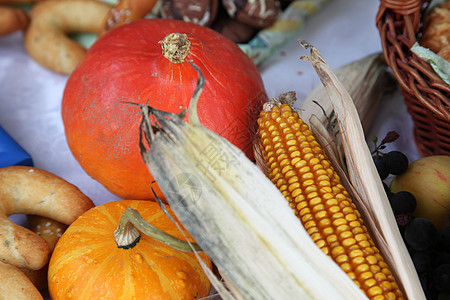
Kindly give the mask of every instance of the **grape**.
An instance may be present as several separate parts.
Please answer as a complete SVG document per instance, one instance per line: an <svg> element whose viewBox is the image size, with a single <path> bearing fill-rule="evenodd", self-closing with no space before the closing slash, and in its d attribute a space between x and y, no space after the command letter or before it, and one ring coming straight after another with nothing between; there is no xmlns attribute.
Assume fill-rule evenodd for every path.
<svg viewBox="0 0 450 300"><path fill-rule="evenodd" d="M404 173L408 167L409 162L407 156L403 153L399 151L389 151L383 158L386 169L386 170L389 174L398 175Z"/></svg>
<svg viewBox="0 0 450 300"><path fill-rule="evenodd" d="M450 252L440 251L433 251L432 260L432 268L435 268L440 265L445 264L450 264Z"/></svg>
<svg viewBox="0 0 450 300"><path fill-rule="evenodd" d="M442 293L438 294L436 298L433 299L440 300L450 300L450 293Z"/></svg>
<svg viewBox="0 0 450 300"><path fill-rule="evenodd" d="M450 252L450 226L446 226L441 232L440 235L440 239L439 243L441 248L445 251Z"/></svg>
<svg viewBox="0 0 450 300"><path fill-rule="evenodd" d="M404 238L407 244L412 248L418 251L423 251L431 248L437 243L439 235L437 230L433 223L429 219L421 218L417 217L417 218L412 219L410 223L406 227L404 233Z"/></svg>
<svg viewBox="0 0 450 300"><path fill-rule="evenodd" d="M389 174L389 173L386 166L385 161L383 157L373 157L374 163L375 165L381 180L383 180L387 178Z"/></svg>
<svg viewBox="0 0 450 300"><path fill-rule="evenodd" d="M426 271L430 269L431 267L431 261L432 261L430 253L427 251L417 251L413 253L411 258L418 274Z"/></svg>
<svg viewBox="0 0 450 300"><path fill-rule="evenodd" d="M415 197L414 196L414 195L407 191L402 191L395 193L391 194L389 198L391 206L395 214L406 214L414 212L417 206L417 202Z"/></svg>
<svg viewBox="0 0 450 300"><path fill-rule="evenodd" d="M405 214L396 214L395 217L397 224L398 225L402 227L406 226L410 222L411 218L409 215Z"/></svg>
<svg viewBox="0 0 450 300"><path fill-rule="evenodd" d="M433 270L432 277L432 283L433 287L439 291L439 292L450 293L450 264L443 264Z"/></svg>

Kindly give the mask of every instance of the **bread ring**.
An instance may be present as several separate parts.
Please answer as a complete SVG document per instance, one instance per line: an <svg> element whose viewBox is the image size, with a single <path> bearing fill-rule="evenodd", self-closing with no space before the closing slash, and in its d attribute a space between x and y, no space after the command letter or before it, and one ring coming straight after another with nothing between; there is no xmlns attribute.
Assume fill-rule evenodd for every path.
<svg viewBox="0 0 450 300"><path fill-rule="evenodd" d="M47 241L49 248L50 253L52 253L55 247L57 242L66 229L67 229L68 225L64 224L48 218L35 215L28 215L27 217L29 225L29 229L36 233ZM21 269L30 280L35 286L39 290L43 290L48 288L47 274L48 270L48 264L42 268L38 270Z"/></svg>
<svg viewBox="0 0 450 300"><path fill-rule="evenodd" d="M76 187L63 179L49 172L37 168L22 166L0 167L0 261L24 268L35 270L41 269L48 261L50 249L48 243L37 234L10 221L8 216L19 213L37 215L53 219L59 222L69 225L83 213L94 206L93 202Z"/></svg>
<svg viewBox="0 0 450 300"><path fill-rule="evenodd" d="M4 6L0 6L0 36L6 35L20 30L24 30L28 26L29 22L29 18L26 12L19 8L10 7Z"/></svg>
<svg viewBox="0 0 450 300"><path fill-rule="evenodd" d="M0 262L0 300L42 300L43 298L39 291L22 271L18 268L12 265L7 264Z"/></svg>
<svg viewBox="0 0 450 300"><path fill-rule="evenodd" d="M48 245L45 240L40 237L36 234L29 230L10 221L6 215L2 215L0 218L0 261L5 263L14 265L21 268L26 268L36 270L40 269L48 262L50 253Z"/></svg>
<svg viewBox="0 0 450 300"><path fill-rule="evenodd" d="M109 4L94 0L48 0L35 4L30 12L31 22L25 33L24 41L26 50L32 58L43 66L49 69L62 74L69 75L83 58L87 50L82 46L70 38L65 34L78 32L96 33L100 33L104 26L104 21L111 8Z"/></svg>
<svg viewBox="0 0 450 300"><path fill-rule="evenodd" d="M152 11L158 0L121 0L109 13L106 19L104 28L105 32L109 31L120 26L143 18Z"/></svg>
<svg viewBox="0 0 450 300"><path fill-rule="evenodd" d="M50 252L53 252L57 242L69 225L65 224L49 218L36 215L28 215L27 218L29 224L29 228L40 236L46 240L49 245Z"/></svg>

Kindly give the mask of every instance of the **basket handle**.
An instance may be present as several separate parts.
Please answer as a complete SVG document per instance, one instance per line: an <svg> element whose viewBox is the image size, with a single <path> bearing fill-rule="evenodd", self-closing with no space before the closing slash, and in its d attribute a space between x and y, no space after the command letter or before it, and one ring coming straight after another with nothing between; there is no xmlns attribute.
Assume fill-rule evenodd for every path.
<svg viewBox="0 0 450 300"><path fill-rule="evenodd" d="M396 12L397 14L406 15L412 14L419 13L423 1L413 0L381 0L380 2L381 6L383 6Z"/></svg>
<svg viewBox="0 0 450 300"><path fill-rule="evenodd" d="M376 22L383 18L386 10L389 10L395 13L395 14L403 16L405 18L409 18L413 27L408 29L414 31L409 33L411 39L419 32L421 19L421 14L424 4L429 2L429 0L380 0L380 4L378 12L376 18ZM413 36L410 35L413 34Z"/></svg>

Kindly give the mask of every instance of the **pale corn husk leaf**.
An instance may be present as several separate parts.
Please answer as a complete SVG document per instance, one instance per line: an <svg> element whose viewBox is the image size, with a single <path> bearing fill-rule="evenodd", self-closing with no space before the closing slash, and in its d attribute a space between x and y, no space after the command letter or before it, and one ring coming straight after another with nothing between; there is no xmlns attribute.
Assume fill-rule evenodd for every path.
<svg viewBox="0 0 450 300"><path fill-rule="evenodd" d="M356 108L364 130L368 129L373 120L379 102L383 94L394 89L396 82L392 75L389 73L387 65L381 52L377 52L346 64L334 71L337 76L350 95ZM299 115L307 120L308 116L315 115L322 123L326 125L327 130L334 136L338 138L338 124L337 117L334 112L333 107L330 101L321 101L329 97L325 88L322 84L318 84L301 104L299 108Z"/></svg>
<svg viewBox="0 0 450 300"><path fill-rule="evenodd" d="M304 229L279 191L261 171L247 158L243 152L224 139L199 124L196 114L197 91L194 95L189 114L189 125L183 121L183 116L167 114L142 105L144 131L149 148L148 150L141 141L141 153L148 167L173 210L183 225L223 274L243 299L368 299L362 292L339 267L316 246ZM149 113L156 118L160 128L156 131L151 128ZM213 284L222 284L213 280Z"/></svg>
<svg viewBox="0 0 450 300"><path fill-rule="evenodd" d="M401 236L381 181L374 164L364 136L364 132L352 99L348 92L331 68L316 49L302 40L301 45L311 51L310 56L300 58L310 61L322 81L337 117L340 134L342 138L350 182L357 192L370 212L373 219L365 219L380 236L373 237L378 243L387 247L382 247L384 256L390 265L393 272L396 276L401 287L408 299L426 299L412 261Z"/></svg>

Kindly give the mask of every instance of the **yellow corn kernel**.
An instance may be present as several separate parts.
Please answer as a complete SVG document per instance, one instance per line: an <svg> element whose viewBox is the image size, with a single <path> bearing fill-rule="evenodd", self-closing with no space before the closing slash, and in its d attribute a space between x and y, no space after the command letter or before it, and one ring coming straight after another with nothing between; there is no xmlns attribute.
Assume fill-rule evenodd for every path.
<svg viewBox="0 0 450 300"><path fill-rule="evenodd" d="M342 184L338 175L319 144L314 137L308 126L289 105L283 104L279 106L274 105L262 111L258 120L261 148L266 163L270 170L270 180L280 189L304 227L318 247L335 261L370 299L404 299L387 265L384 261L370 236L358 210Z"/></svg>

